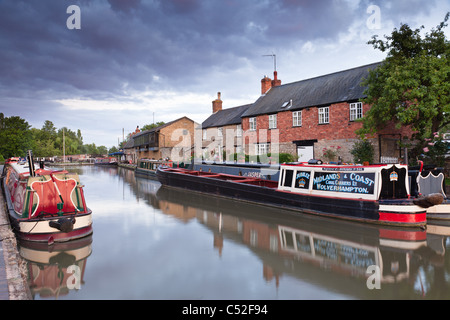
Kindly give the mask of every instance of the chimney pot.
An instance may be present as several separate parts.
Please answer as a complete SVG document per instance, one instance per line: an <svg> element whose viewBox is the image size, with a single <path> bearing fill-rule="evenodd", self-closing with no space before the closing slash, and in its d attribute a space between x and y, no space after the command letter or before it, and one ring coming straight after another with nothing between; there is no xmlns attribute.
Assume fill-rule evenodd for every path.
<svg viewBox="0 0 450 320"><path fill-rule="evenodd" d="M274 71L274 80L272 80L271 85L273 87L280 86L281 84L281 79L280 81L277 77L277 71Z"/></svg>

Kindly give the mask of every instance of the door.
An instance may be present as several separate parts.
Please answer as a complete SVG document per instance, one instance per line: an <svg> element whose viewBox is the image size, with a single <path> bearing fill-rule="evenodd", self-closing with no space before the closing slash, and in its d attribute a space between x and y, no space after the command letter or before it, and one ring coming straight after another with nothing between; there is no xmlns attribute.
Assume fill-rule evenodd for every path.
<svg viewBox="0 0 450 320"><path fill-rule="evenodd" d="M297 150L298 160L300 162L307 162L312 159L314 159L314 147L312 146L297 146Z"/></svg>

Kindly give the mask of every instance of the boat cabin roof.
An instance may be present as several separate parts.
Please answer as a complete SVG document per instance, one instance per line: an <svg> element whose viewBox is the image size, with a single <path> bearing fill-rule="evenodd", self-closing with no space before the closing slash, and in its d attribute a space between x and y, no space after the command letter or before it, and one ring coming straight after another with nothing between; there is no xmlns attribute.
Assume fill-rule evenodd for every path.
<svg viewBox="0 0 450 320"><path fill-rule="evenodd" d="M20 178L26 178L30 176L29 167L29 163L25 161L21 161L19 162L15 162L7 164L9 165L13 170L19 174ZM52 173L69 173L65 170L54 170L47 168L41 169L38 164L34 164L36 177L37 176L39 176L48 175Z"/></svg>

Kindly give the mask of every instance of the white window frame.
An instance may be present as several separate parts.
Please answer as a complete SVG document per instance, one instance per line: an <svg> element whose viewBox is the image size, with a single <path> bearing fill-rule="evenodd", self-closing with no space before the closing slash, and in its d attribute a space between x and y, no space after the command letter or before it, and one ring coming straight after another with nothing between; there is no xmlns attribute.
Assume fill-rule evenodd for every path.
<svg viewBox="0 0 450 320"><path fill-rule="evenodd" d="M301 127L302 125L302 111L296 111L292 112L293 127Z"/></svg>
<svg viewBox="0 0 450 320"><path fill-rule="evenodd" d="M323 108L319 108L318 112L319 116L319 124L328 124L329 122L329 107L321 107Z"/></svg>
<svg viewBox="0 0 450 320"><path fill-rule="evenodd" d="M258 130L257 129L256 117L252 117L250 118L249 119L249 130L254 131Z"/></svg>
<svg viewBox="0 0 450 320"><path fill-rule="evenodd" d="M357 102L355 103L350 103L349 110L350 108L350 121L354 121L363 117L363 106L362 102Z"/></svg>
<svg viewBox="0 0 450 320"><path fill-rule="evenodd" d="M268 143L258 143L260 144L255 144L255 154L258 155L264 155L268 153L269 153L270 149L270 144Z"/></svg>
<svg viewBox="0 0 450 320"><path fill-rule="evenodd" d="M242 137L242 126L243 125L239 124L237 125L236 126L236 136L238 137Z"/></svg>
<svg viewBox="0 0 450 320"><path fill-rule="evenodd" d="M277 127L277 114L273 114L269 115L269 129L276 129Z"/></svg>
<svg viewBox="0 0 450 320"><path fill-rule="evenodd" d="M218 137L223 137L223 127L218 127L217 129L217 133Z"/></svg>

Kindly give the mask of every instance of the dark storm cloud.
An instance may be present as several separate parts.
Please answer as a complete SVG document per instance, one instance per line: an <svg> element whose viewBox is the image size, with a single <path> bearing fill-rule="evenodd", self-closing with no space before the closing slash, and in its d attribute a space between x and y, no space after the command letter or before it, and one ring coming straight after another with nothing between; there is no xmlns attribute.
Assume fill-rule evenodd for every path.
<svg viewBox="0 0 450 320"><path fill-rule="evenodd" d="M239 58L253 59L277 46L288 47L300 41L321 38L332 38L349 26L353 18L352 13L345 1L334 1L327 4L317 1L256 1L155 0L61 1L50 0L31 1L4 0L0 2L0 67L2 71L0 90L2 94L22 96L30 89L36 96L52 94L61 99L64 95L93 97L99 94L122 94L125 88L139 90L149 87L157 89L163 86L175 86L185 83L192 85L205 78L210 70L216 68L240 68ZM66 29L67 7L76 3L81 9L81 30L70 30Z"/></svg>

